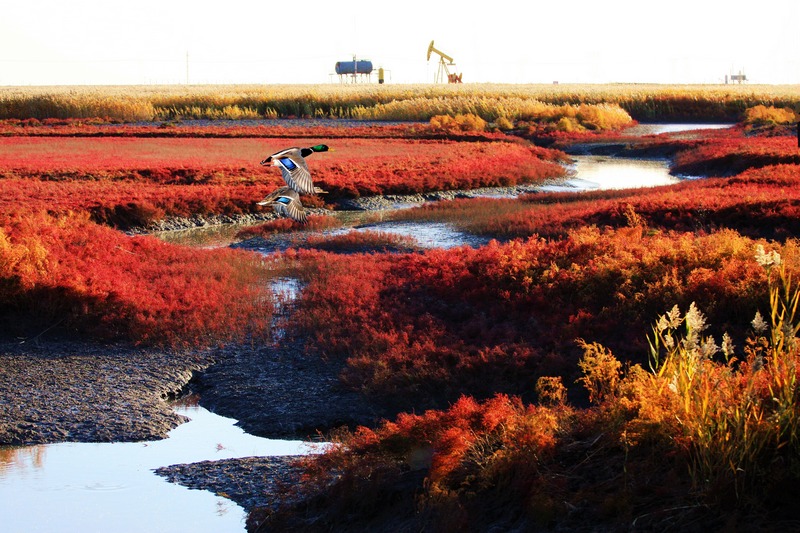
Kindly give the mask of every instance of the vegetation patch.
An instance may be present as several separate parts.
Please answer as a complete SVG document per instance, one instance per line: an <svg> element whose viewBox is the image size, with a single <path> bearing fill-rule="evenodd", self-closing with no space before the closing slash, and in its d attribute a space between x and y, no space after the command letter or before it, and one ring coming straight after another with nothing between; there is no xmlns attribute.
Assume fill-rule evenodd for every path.
<svg viewBox="0 0 800 533"><path fill-rule="evenodd" d="M170 346L213 344L244 337L247 333L266 332L271 316L271 295L263 285L268 272L256 256L231 250L195 250L168 244L152 237L131 237L91 222L86 215L75 214L56 217L42 213L3 214L0 230L0 318L4 335L34 337L47 332Z"/></svg>
<svg viewBox="0 0 800 533"><path fill-rule="evenodd" d="M737 348L726 333L720 343L707 333L707 319L693 302L683 314L678 305L659 317L648 338L650 359L646 366L625 364L602 344L581 342L580 382L593 405L579 410L566 401L566 390L560 378L540 377L536 383L538 401L526 404L517 397L500 394L480 402L465 395L446 409L402 415L377 427L339 433L321 456L309 456L296 463L307 472L300 490L302 505L285 505L275 513L251 512L249 526L282 529L303 525L313 532L335 527L369 528L386 522L375 509L391 512L392 522L406 530L488 529L492 527L534 529L551 528L581 529L587 524L605 529L695 527L762 529L799 518L782 492L795 483L798 457L797 388L797 305L800 295L779 253L757 245L754 260L768 279L766 315L756 314L746 340Z"/></svg>

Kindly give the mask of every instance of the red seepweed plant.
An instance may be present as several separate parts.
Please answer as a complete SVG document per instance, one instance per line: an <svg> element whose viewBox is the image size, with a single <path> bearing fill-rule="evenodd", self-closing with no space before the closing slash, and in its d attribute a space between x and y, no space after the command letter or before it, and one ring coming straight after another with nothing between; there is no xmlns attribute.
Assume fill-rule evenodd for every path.
<svg viewBox="0 0 800 533"><path fill-rule="evenodd" d="M231 250L195 250L168 244L151 237L130 237L90 222L87 215L73 214L55 218L44 213L4 214L0 231L0 315L5 333L29 337L51 329L69 335L84 335L142 343L178 346L186 344L207 345L242 337L251 332L266 333L271 315L270 294L264 289L265 269L255 255Z"/></svg>
<svg viewBox="0 0 800 533"><path fill-rule="evenodd" d="M370 255L339 256L310 251L294 252L285 257L300 258L299 274L308 281L294 317L294 328L310 336L321 353L348 361L343 377L350 386L389 399L416 397L439 403L462 392L484 397L498 391L526 396L537 375L553 373L568 376L579 356L573 341L577 337L592 337L633 358L644 346L638 332L646 328L647 320L673 301L686 306L692 301L708 302L707 311L719 328L741 327L750 320L767 281L747 252L754 241L727 230L699 237L690 233L649 233L643 227L601 231L595 227L572 231L560 240L532 239L501 244L494 242L475 250L467 247L396 256ZM786 257L793 257L794 242L785 244Z"/></svg>

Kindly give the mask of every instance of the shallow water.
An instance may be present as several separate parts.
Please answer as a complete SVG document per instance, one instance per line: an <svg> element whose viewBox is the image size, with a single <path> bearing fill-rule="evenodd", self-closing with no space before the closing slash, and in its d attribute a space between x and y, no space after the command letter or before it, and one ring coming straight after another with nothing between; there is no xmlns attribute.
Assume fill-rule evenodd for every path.
<svg viewBox="0 0 800 533"><path fill-rule="evenodd" d="M152 235L166 242L179 245L200 248L216 248L225 247L236 241L238 232L242 229L248 226L243 224L219 224L178 230L153 232Z"/></svg>
<svg viewBox="0 0 800 533"><path fill-rule="evenodd" d="M488 243L488 239L472 235L458 230L451 225L446 223L422 222L383 222L353 228L353 231L376 231L411 237L415 240L418 245L423 248L441 248L446 249L463 245L478 246Z"/></svg>
<svg viewBox="0 0 800 533"><path fill-rule="evenodd" d="M678 183L681 179L669 174L669 161L665 159L651 159L629 158L602 156L573 156L574 164L568 168L572 176L560 184L540 188L545 192L562 191L618 189L659 186Z"/></svg>
<svg viewBox="0 0 800 533"><path fill-rule="evenodd" d="M707 129L722 129L731 127L735 124L728 123L718 124L688 123L686 124L640 124L623 130L623 135L657 135L667 133L675 133Z"/></svg>
<svg viewBox="0 0 800 533"><path fill-rule="evenodd" d="M175 464L253 456L292 455L310 452L302 441L271 440L249 435L235 425L235 420L216 415L197 405L183 404L175 409L192 420L175 428L165 440L133 443L66 443L20 447L0 447L0 501L2 505L2 532L140 532L144 531L243 532L246 515L243 509L230 500L207 491L191 490L167 481L153 472L156 468Z"/></svg>

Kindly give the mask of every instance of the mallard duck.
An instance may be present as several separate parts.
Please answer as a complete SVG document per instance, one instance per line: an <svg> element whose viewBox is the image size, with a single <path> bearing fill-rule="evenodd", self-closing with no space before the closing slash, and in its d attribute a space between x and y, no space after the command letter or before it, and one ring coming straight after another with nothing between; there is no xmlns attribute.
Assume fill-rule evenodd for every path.
<svg viewBox="0 0 800 533"><path fill-rule="evenodd" d="M306 148L300 148L294 147L282 150L272 155L261 161L260 165L267 165L272 164L280 168L284 180L291 189L301 194L313 194L326 193L321 189L314 187L309 169L304 158L315 152L324 152L329 151L329 146L322 144Z"/></svg>
<svg viewBox="0 0 800 533"><path fill-rule="evenodd" d="M307 220L307 215L300 201L298 192L287 187L280 187L260 201L257 205L271 205L276 213L281 216L285 216L304 224Z"/></svg>

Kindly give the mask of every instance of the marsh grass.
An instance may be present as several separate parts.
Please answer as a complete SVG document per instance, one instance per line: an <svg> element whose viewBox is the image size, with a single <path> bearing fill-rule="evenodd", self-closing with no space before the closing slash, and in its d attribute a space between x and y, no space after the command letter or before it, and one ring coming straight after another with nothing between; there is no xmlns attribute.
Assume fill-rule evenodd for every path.
<svg viewBox="0 0 800 533"><path fill-rule="evenodd" d="M584 115L584 123L593 123L591 106L615 106L637 120L741 120L746 109L759 105L798 110L800 95L798 86L664 85L591 85L585 84L529 85L463 84L456 87L428 85L380 85L343 86L325 85L138 86L82 87L0 87L0 118L88 118L99 117L127 121L172 120L184 118L228 119L295 117L426 121L438 113L451 115L473 113L492 123L501 117L507 120L537 120L557 108L574 110ZM566 115L562 112L556 121L566 116L568 123L573 110Z"/></svg>

